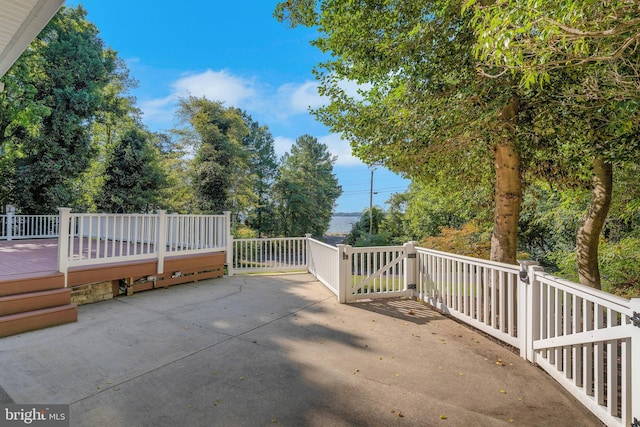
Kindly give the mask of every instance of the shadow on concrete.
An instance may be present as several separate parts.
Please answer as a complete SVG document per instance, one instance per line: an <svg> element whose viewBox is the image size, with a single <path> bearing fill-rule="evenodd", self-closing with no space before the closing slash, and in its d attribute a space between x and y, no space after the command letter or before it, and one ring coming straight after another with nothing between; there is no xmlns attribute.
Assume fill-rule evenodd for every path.
<svg viewBox="0 0 640 427"><path fill-rule="evenodd" d="M389 299L363 300L349 305L357 308L385 315L394 318L420 325L424 325L433 320L444 320L443 316L432 309L414 300L406 298L389 298Z"/></svg>

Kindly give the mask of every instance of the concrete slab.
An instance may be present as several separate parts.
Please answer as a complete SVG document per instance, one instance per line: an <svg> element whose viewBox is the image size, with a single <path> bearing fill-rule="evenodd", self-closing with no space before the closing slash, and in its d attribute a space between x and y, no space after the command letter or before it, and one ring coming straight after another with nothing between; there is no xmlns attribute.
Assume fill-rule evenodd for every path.
<svg viewBox="0 0 640 427"><path fill-rule="evenodd" d="M333 294L308 274L274 276L236 276L156 290L81 307L77 323L0 339L0 393L17 403L70 403L72 426L255 426L273 424L296 426L384 426L395 425L418 426L451 425L599 426L603 425L544 372L519 358L510 350L416 302L400 299L340 305Z"/></svg>

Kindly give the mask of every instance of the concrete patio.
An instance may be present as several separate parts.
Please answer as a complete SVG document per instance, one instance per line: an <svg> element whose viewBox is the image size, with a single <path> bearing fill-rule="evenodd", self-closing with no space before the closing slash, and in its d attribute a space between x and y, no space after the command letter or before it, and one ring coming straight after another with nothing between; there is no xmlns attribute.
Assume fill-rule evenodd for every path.
<svg viewBox="0 0 640 427"><path fill-rule="evenodd" d="M601 422L541 370L486 337L412 300L394 299L348 305L338 304L336 297L308 273L273 276L235 276L161 289L80 307L79 322L0 339L0 403L70 404L71 426L252 426L267 425L308 426L446 426L490 426L509 425L532 426L600 426Z"/></svg>

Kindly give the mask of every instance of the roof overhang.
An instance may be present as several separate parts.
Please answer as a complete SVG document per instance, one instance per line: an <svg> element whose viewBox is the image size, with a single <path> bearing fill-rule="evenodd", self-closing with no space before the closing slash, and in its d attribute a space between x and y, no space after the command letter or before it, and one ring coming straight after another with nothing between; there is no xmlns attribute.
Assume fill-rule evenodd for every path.
<svg viewBox="0 0 640 427"><path fill-rule="evenodd" d="M0 0L0 78L4 75L29 45L56 13L65 0Z"/></svg>

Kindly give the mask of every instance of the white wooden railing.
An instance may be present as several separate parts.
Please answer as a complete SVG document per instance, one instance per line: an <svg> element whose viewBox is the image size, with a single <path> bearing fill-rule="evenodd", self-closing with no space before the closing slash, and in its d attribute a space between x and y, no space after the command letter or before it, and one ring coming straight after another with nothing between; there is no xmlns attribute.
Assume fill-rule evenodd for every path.
<svg viewBox="0 0 640 427"><path fill-rule="evenodd" d="M303 237L296 238L233 239L231 254L231 263L228 267L228 274L270 272L303 271L307 271L307 238Z"/></svg>
<svg viewBox="0 0 640 427"><path fill-rule="evenodd" d="M67 208L60 208L60 232L58 238L58 271L65 273L72 267L107 264L116 262L158 259L158 274L163 273L164 257L174 255L187 255L219 251L225 251L230 240L229 214L219 215L186 215L168 214L164 211L160 211L156 214L89 214L73 213Z"/></svg>
<svg viewBox="0 0 640 427"><path fill-rule="evenodd" d="M313 239L308 238L308 251L307 255L308 271L312 274L322 283L335 294L339 296L339 248Z"/></svg>
<svg viewBox="0 0 640 427"><path fill-rule="evenodd" d="M519 334L517 315L524 312L518 309L518 266L494 262L421 248L417 248L417 273L418 279L417 296L429 304L517 348L521 348L520 339L525 338Z"/></svg>
<svg viewBox="0 0 640 427"><path fill-rule="evenodd" d="M527 359L543 368L597 416L608 425L635 426L640 418L640 299L627 300L607 293L564 280L543 272L539 267L529 267L526 301L527 319Z"/></svg>
<svg viewBox="0 0 640 427"><path fill-rule="evenodd" d="M53 238L58 236L59 215L17 215L10 211L5 215L0 215L0 240L34 239L43 238Z"/></svg>

